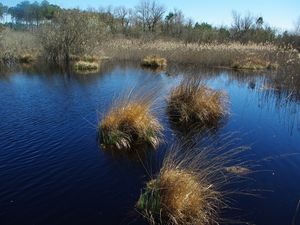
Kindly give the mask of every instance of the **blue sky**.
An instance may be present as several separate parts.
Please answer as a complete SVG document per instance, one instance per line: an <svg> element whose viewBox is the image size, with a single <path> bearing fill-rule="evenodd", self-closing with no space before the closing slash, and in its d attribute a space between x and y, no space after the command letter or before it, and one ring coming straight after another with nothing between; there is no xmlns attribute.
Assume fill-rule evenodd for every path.
<svg viewBox="0 0 300 225"><path fill-rule="evenodd" d="M300 15L300 0L226 0L158 0L158 2L164 5L169 11L175 8L183 10L185 16L199 22L207 22L216 25L230 25L232 21L232 9L242 13L250 12L258 16L263 16L264 19L270 26L285 29L291 30L294 28L294 24ZM49 0L50 3L53 3L65 8L71 8L78 7L84 9L90 7L96 8L110 6L108 5L117 6L135 7L138 4L139 0L125 0L127 1L117 0L104 1L98 0ZM12 6L20 2L20 0L0 0L0 2L6 5Z"/></svg>

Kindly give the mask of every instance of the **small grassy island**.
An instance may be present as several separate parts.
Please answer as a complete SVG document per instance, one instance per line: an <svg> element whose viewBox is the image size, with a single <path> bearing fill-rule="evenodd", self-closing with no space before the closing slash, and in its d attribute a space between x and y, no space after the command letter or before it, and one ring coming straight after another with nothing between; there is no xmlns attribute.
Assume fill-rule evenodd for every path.
<svg viewBox="0 0 300 225"><path fill-rule="evenodd" d="M146 56L142 61L141 64L143 67L158 68L158 67L163 68L167 66L167 61L166 59L156 55Z"/></svg>
<svg viewBox="0 0 300 225"><path fill-rule="evenodd" d="M104 116L101 120L99 124L99 135L101 144L108 147L114 147L118 149L131 149L132 145L145 144L150 144L153 148L157 148L161 140L161 135L162 127L157 119L151 111L151 102L142 99L138 100L121 101L115 104Z"/></svg>
<svg viewBox="0 0 300 225"><path fill-rule="evenodd" d="M171 90L170 96L168 100L168 112L172 121L177 122L184 124L198 123L202 126L208 126L217 124L219 120L228 114L227 106L228 104L228 98L225 92L219 91L214 90L206 86L202 83L200 79L185 79L176 87Z"/></svg>

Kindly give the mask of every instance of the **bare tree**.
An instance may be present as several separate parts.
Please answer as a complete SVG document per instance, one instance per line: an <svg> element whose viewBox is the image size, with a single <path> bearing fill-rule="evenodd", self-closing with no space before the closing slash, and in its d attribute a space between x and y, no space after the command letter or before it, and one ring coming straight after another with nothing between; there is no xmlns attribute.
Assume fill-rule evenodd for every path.
<svg viewBox="0 0 300 225"><path fill-rule="evenodd" d="M253 28L254 28L256 20L254 18L249 12L244 16L243 16L239 13L235 11L232 12L233 22L231 28L231 30L233 37L239 39L239 40L243 39L249 31Z"/></svg>
<svg viewBox="0 0 300 225"><path fill-rule="evenodd" d="M126 8L123 6L122 6L114 9L114 16L119 22L121 26L121 30L123 34L125 34L130 22L131 10Z"/></svg>
<svg viewBox="0 0 300 225"><path fill-rule="evenodd" d="M296 35L300 35L300 17L299 15L297 22L295 24L295 31Z"/></svg>
<svg viewBox="0 0 300 225"><path fill-rule="evenodd" d="M157 1L153 0L141 0L139 4L139 5L136 6L136 16L138 20L142 23L143 31L148 31L155 32L156 27L158 23L162 18L164 13L165 13L165 9L164 6L158 4Z"/></svg>
<svg viewBox="0 0 300 225"><path fill-rule="evenodd" d="M232 27L233 29L239 32L245 32L252 28L252 27L254 24L254 18L249 12L243 17L238 13L235 11L233 11L232 14L233 18L233 22Z"/></svg>

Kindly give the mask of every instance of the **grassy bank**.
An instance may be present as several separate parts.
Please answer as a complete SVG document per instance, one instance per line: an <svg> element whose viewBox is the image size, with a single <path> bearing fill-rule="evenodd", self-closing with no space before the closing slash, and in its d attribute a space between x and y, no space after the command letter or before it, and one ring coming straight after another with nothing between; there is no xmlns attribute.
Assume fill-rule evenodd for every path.
<svg viewBox="0 0 300 225"><path fill-rule="evenodd" d="M108 41L97 47L103 51L104 51L105 55L111 58L119 60L130 60L139 61L146 56L151 55L158 55L173 63L194 64L211 67L223 67L241 69L275 69L279 66L284 66L289 60L293 60L300 64L300 59L297 51L290 48L281 48L272 44L251 44L229 43L220 44L216 43L212 44L198 44L194 43L186 44L184 42L174 41L166 41L160 40L149 42L144 42L140 40L132 40L118 39L114 40Z"/></svg>
<svg viewBox="0 0 300 225"><path fill-rule="evenodd" d="M182 41L176 41L158 40L145 42L141 39L130 39L121 38L117 39L108 39L97 42L96 47L92 48L86 47L79 56L75 50L70 57L70 61L75 57L80 59L86 55L90 55L100 60L104 57L116 60L136 61L139 62L147 56L156 55L164 59L161 65L165 65L167 61L173 64L194 64L199 66L212 67L223 67L236 69L253 70L276 70L287 66L299 68L300 62L299 52L289 47L279 47L273 44L243 44L235 42L225 43L214 43L208 44L186 43ZM43 47L43 45L37 37L38 33L15 31L7 28L0 33L0 60L2 64L21 63L25 61L31 62L38 58L44 58L47 62L49 61L48 52ZM88 42L85 46L89 46Z"/></svg>
<svg viewBox="0 0 300 225"><path fill-rule="evenodd" d="M1 32L0 37L0 64L5 65L10 65L18 63L31 63L37 60L37 58L41 55L42 49L41 45L37 39L36 36L29 32L15 31L7 28Z"/></svg>

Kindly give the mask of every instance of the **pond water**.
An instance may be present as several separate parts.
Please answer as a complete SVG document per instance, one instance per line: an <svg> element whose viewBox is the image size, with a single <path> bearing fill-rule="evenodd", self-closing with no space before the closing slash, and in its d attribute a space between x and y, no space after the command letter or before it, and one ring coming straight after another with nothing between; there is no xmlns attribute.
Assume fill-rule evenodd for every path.
<svg viewBox="0 0 300 225"><path fill-rule="evenodd" d="M278 225L300 224L300 212L295 213L300 196L300 102L269 87L271 74L253 73L248 74L223 70L206 70L192 67L174 68L166 72L155 72L144 70L133 64L106 64L99 73L90 75L62 74L54 72L28 71L0 74L0 224L6 225L13 224L33 225L87 224L145 224L134 208L141 190L148 178L147 172L144 165L134 158L121 156L104 151L97 143L97 120L107 108L112 100L132 86L145 90L155 87L157 91L158 116L165 128L166 141L171 140L174 136L164 111L166 97L170 88L174 86L185 76L200 76L213 88L226 90L230 98L230 115L222 126L213 135L220 135L234 132L234 136L239 139L238 145L250 146L252 155L258 167L249 180L244 181L243 185L249 188L253 194L238 196L233 199L233 207L240 209L232 214L229 211L227 216L253 224L264 225L269 224ZM164 145L150 156L161 161Z"/></svg>

